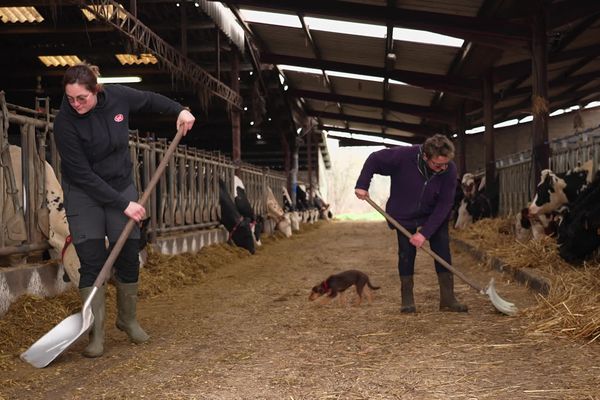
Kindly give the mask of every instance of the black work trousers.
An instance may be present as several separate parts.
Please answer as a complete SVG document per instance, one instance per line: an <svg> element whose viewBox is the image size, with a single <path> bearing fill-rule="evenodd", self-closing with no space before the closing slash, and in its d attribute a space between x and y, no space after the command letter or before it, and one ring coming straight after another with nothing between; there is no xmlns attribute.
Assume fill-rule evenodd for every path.
<svg viewBox="0 0 600 400"><path fill-rule="evenodd" d="M408 276L414 274L414 266L417 248L411 244L408 237L396 229L398 245L398 270L400 276ZM437 254L451 265L451 258L448 227L448 220L447 219L429 239L430 249ZM437 273L448 272L446 268L438 262L434 261L435 267ZM410 233L414 234L417 229L407 229Z"/></svg>
<svg viewBox="0 0 600 400"><path fill-rule="evenodd" d="M89 196L85 191L74 185L65 182L63 186L66 214L70 232L80 263L80 277L79 288L92 286L107 258L110 250L122 232L129 219L121 210L101 204ZM140 229L136 224L114 264L116 278L122 283L132 283L137 282L139 274L139 251ZM129 201L137 201L139 195L133 183L120 193ZM106 243L107 238L110 247L108 249Z"/></svg>

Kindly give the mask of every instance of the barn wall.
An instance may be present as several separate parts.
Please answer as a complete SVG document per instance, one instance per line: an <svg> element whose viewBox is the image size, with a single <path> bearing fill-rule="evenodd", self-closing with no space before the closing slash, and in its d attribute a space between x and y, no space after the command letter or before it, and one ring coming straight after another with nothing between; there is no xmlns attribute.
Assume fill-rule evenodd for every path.
<svg viewBox="0 0 600 400"><path fill-rule="evenodd" d="M495 155L497 160L512 154L526 151L531 149L531 135L532 123L528 123L494 130L495 144ZM484 169L485 164L484 139L484 134L481 133L473 135L466 135L466 165L467 171L475 171ZM577 114L574 112L549 118L549 139L552 140L575 134L574 119ZM600 107L592 108L579 112L583 122L583 127L579 131L600 126ZM457 164L459 160L460 154L457 154Z"/></svg>

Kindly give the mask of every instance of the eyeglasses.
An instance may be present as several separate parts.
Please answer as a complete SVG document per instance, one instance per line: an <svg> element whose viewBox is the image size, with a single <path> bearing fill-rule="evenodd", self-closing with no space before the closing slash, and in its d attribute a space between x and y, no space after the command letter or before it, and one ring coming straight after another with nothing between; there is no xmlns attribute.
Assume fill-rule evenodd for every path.
<svg viewBox="0 0 600 400"><path fill-rule="evenodd" d="M441 169L445 169L448 167L448 163L438 163L433 161L433 160L430 159L426 160L430 163L431 167L439 168Z"/></svg>
<svg viewBox="0 0 600 400"><path fill-rule="evenodd" d="M68 101L70 104L74 104L76 102L80 104L85 104L88 100L89 96L92 94L91 92L86 95L81 95L77 96L74 98L70 96L66 96Z"/></svg>

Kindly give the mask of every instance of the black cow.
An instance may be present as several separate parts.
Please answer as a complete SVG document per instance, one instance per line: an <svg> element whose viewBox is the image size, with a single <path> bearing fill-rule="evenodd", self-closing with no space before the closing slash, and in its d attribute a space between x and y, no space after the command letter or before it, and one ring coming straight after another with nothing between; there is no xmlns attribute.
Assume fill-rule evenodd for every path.
<svg viewBox="0 0 600 400"><path fill-rule="evenodd" d="M308 199L306 191L302 189L300 185L296 185L296 206L299 212L300 211L305 211L309 209Z"/></svg>
<svg viewBox="0 0 600 400"><path fill-rule="evenodd" d="M600 176L597 174L594 180L563 213L563 217L558 229L558 235L557 242L559 246L559 254L566 261L572 263L577 263L584 260L592 254L600 245Z"/></svg>
<svg viewBox="0 0 600 400"><path fill-rule="evenodd" d="M228 241L232 241L237 246L247 249L251 254L255 254L255 244L253 235L251 229L251 220L242 216L238 210L224 182L219 178L219 201L221 212L220 221L225 227L229 233L229 237Z"/></svg>
<svg viewBox="0 0 600 400"><path fill-rule="evenodd" d="M260 238L264 228L264 220L262 216L256 215L250 202L248 199L243 182L239 177L235 176L234 178L235 192L235 205L242 216L250 220L252 232L255 238L256 244L260 246L261 245Z"/></svg>

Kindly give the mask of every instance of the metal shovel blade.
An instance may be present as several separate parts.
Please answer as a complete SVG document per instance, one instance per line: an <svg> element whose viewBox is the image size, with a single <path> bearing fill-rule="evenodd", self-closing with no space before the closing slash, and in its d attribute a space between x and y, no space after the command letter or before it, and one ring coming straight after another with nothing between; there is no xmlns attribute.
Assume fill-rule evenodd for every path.
<svg viewBox="0 0 600 400"><path fill-rule="evenodd" d="M487 294L495 308L499 311L507 315L512 316L518 313L518 308L514 304L503 299L498 295L495 289L495 283L494 278L491 278L490 282L486 288L485 287L484 293Z"/></svg>
<svg viewBox="0 0 600 400"><path fill-rule="evenodd" d="M94 317L91 308L91 302L98 289L94 287L84 304L80 313L73 314L65 319L38 340L27 350L20 355L20 358L37 368L41 368L45 367L63 352L67 348L86 332L87 332L92 325Z"/></svg>

